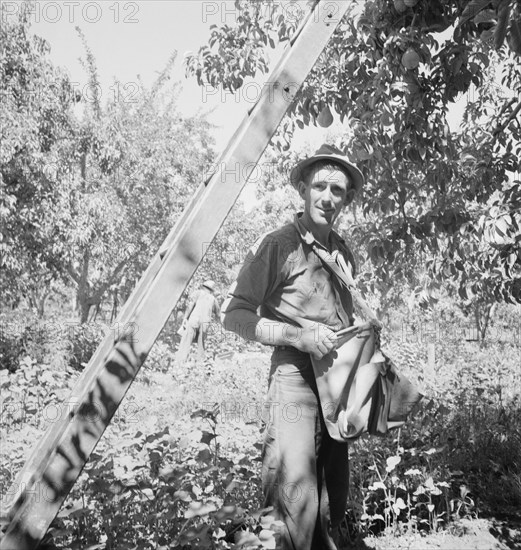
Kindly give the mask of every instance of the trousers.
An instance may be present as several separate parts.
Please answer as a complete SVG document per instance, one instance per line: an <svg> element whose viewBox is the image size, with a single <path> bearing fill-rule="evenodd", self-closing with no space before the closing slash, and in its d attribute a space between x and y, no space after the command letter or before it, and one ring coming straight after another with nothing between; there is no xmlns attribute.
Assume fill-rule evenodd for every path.
<svg viewBox="0 0 521 550"><path fill-rule="evenodd" d="M277 347L272 356L267 403L263 411L264 437L262 456L262 485L265 507L273 507L273 515L284 524L276 530L277 548L281 550L337 550L333 534L345 516L349 481L348 444L333 440L328 434L322 414L310 356L291 347Z"/></svg>
<svg viewBox="0 0 521 550"><path fill-rule="evenodd" d="M203 323L199 324L193 324L189 321L188 321L185 332L183 333L175 359L179 365L187 361L191 348L193 342L197 341L198 357L201 361L205 359L205 345L206 341L207 325Z"/></svg>

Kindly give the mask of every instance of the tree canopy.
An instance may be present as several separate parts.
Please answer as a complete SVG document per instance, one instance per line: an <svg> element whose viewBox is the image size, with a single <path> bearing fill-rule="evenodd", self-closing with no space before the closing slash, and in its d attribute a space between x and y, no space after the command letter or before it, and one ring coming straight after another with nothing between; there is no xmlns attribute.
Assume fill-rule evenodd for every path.
<svg viewBox="0 0 521 550"><path fill-rule="evenodd" d="M104 103L95 91L99 89L96 62L81 32L85 50L84 66L88 76L90 93L80 94L74 91L67 74L55 68L49 59L49 44L31 34L26 10L21 10L17 17L8 17L2 27L1 76L4 100L2 104L2 151L1 162L3 226L3 274L5 285L13 297L38 290L43 300L52 284L60 280L74 289L81 321L86 321L90 311L111 293L125 298L176 220L199 183L203 170L213 159L213 142L209 132L210 126L202 116L183 117L176 106L179 84L170 82L173 57L149 90L138 80L132 94L111 94Z"/></svg>
<svg viewBox="0 0 521 550"><path fill-rule="evenodd" d="M333 120L332 111L345 124L345 133L338 143L361 168L367 181L359 206L364 220L351 227L350 236L355 245L365 251L365 281L374 290L388 291L404 280L415 287L420 300L428 304L441 283L458 290L461 300L470 301L475 295L486 301L521 301L521 184L519 180L521 72L519 58L521 51L521 15L519 3L507 0L485 1L369 0L357 3L338 26L333 37L300 90L272 144L277 150L282 173L287 173L296 157L290 142L296 127L315 125L328 126ZM199 83L237 90L247 78L268 70L270 49L290 40L305 10L291 10L277 2L258 3L237 0L235 24L214 25L207 45L185 59L187 73L195 75ZM463 121L458 131L451 130L448 119L452 103L466 101ZM510 91L504 95L497 93L501 85Z"/></svg>

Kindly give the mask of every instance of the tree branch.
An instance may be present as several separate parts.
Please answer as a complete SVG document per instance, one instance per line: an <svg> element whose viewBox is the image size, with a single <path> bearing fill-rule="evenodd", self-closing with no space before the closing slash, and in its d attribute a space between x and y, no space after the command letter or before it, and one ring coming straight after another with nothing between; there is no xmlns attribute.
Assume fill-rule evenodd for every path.
<svg viewBox="0 0 521 550"><path fill-rule="evenodd" d="M495 137L503 131L505 130L508 125L511 121L516 119L517 114L521 111L521 101L514 110L510 114L504 122L496 127L496 129L491 134ZM508 107L511 107L515 100L514 97L507 105L503 112L505 112Z"/></svg>
<svg viewBox="0 0 521 550"><path fill-rule="evenodd" d="M78 273L69 265L67 267L66 265L66 270L69 275L73 280L75 282L76 282L78 285L80 281L80 277Z"/></svg>
<svg viewBox="0 0 521 550"><path fill-rule="evenodd" d="M98 303L103 295L108 289L116 280L117 276L121 271L137 254L121 261L116 267L113 272L107 280L107 281L100 286L97 292L94 293L89 299L94 303Z"/></svg>

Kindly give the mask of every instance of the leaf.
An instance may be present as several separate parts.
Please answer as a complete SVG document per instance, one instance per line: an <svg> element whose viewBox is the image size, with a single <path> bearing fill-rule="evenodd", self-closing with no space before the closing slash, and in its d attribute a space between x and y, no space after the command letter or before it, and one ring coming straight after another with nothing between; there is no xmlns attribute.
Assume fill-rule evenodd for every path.
<svg viewBox="0 0 521 550"><path fill-rule="evenodd" d="M197 526L193 526L189 528L185 531L180 534L179 540L181 544L185 545L195 540L196 539L200 539L204 538L207 533L209 529L209 525L205 523L200 524L202 525Z"/></svg>
<svg viewBox="0 0 521 550"><path fill-rule="evenodd" d="M276 547L276 541L273 530L268 530L264 529L260 531L258 537L261 542L262 547L270 550L274 550Z"/></svg>
<svg viewBox="0 0 521 550"><path fill-rule="evenodd" d="M236 517L238 510L236 505L225 505L215 512L214 516L218 522L222 522L225 520L230 519Z"/></svg>
<svg viewBox="0 0 521 550"><path fill-rule="evenodd" d="M210 463L212 460L212 454L209 449L203 449L197 454L196 459L199 462L203 462Z"/></svg>
<svg viewBox="0 0 521 550"><path fill-rule="evenodd" d="M192 498L188 492L184 490L179 490L174 493L174 497L184 502L188 502L192 501Z"/></svg>
<svg viewBox="0 0 521 550"><path fill-rule="evenodd" d="M204 419L204 418L208 418L215 422L216 419L213 411L205 409L199 409L190 414L190 418L194 419L195 418L200 417Z"/></svg>
<svg viewBox="0 0 521 550"><path fill-rule="evenodd" d="M262 543L257 536L253 533L249 531L241 531L235 534L235 542L238 548L248 545L257 545Z"/></svg>
<svg viewBox="0 0 521 550"><path fill-rule="evenodd" d="M388 457L386 463L387 463L386 467L386 471L389 472L393 471L397 465L401 462L401 457L399 456Z"/></svg>
<svg viewBox="0 0 521 550"><path fill-rule="evenodd" d="M496 23L496 14L495 10L490 9L487 9L483 10L474 17L473 22L475 25L486 23Z"/></svg>
<svg viewBox="0 0 521 550"><path fill-rule="evenodd" d="M460 18L458 25L458 27L462 25L470 19L476 16L482 10L490 4L490 0L472 0L465 8Z"/></svg>
<svg viewBox="0 0 521 550"><path fill-rule="evenodd" d="M521 56L521 22L515 19L511 22L508 39L510 48L517 54Z"/></svg>
<svg viewBox="0 0 521 550"><path fill-rule="evenodd" d="M80 500L76 500L70 508L67 508L63 509L59 512L58 517L67 517L71 515L72 514L74 515L78 513L83 511L87 512L88 510L83 506L83 502Z"/></svg>
<svg viewBox="0 0 521 550"><path fill-rule="evenodd" d="M214 503L205 503L197 501L194 501L189 504L188 508L185 513L185 518L188 519L194 517L205 516L212 512L216 510L216 507Z"/></svg>
<svg viewBox="0 0 521 550"><path fill-rule="evenodd" d="M507 31L507 27L510 14L510 3L507 1L500 3L500 8L498 16L498 22L495 28L494 33L494 45L496 49L500 49L505 39Z"/></svg>
<svg viewBox="0 0 521 550"><path fill-rule="evenodd" d="M207 445L209 445L211 441L215 438L216 438L216 434L211 433L203 430L202 435L200 442L203 443Z"/></svg>
<svg viewBox="0 0 521 550"><path fill-rule="evenodd" d="M154 498L154 494L152 490L153 489L146 488L141 490L141 493L151 500Z"/></svg>
<svg viewBox="0 0 521 550"><path fill-rule="evenodd" d="M399 497L393 504L392 507L395 514L397 515L399 514L401 510L408 508L402 498Z"/></svg>

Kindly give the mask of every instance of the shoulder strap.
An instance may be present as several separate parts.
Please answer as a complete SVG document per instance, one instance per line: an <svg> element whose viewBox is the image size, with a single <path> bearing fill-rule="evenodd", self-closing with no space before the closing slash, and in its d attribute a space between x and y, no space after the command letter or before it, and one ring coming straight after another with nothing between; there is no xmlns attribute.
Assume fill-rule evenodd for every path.
<svg viewBox="0 0 521 550"><path fill-rule="evenodd" d="M319 258L326 269L336 277L339 281L351 294L354 301L368 319L378 328L382 328L381 322L377 319L376 315L364 299L356 287L355 283L350 270L341 254L337 251L331 254L326 253L326 251L317 246L315 241L312 245L313 251Z"/></svg>

